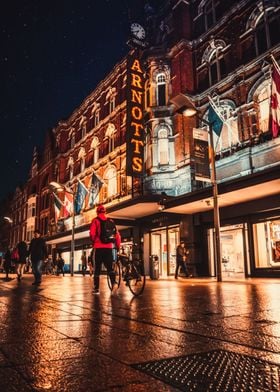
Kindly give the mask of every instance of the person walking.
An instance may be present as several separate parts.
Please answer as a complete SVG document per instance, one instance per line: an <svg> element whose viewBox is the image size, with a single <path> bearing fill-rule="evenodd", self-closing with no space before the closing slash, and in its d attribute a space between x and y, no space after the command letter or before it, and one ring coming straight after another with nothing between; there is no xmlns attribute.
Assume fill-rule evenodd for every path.
<svg viewBox="0 0 280 392"><path fill-rule="evenodd" d="M18 254L18 258L15 262L17 277L17 279L20 283L23 273L26 263L26 259L28 254L28 250L27 245L25 241L20 241L17 245Z"/></svg>
<svg viewBox="0 0 280 392"><path fill-rule="evenodd" d="M186 250L184 241L180 241L180 244L177 246L176 251L176 262L175 279L178 279L178 275L179 269L180 267L182 269L186 276L189 276L186 265L187 257L189 253L187 250Z"/></svg>
<svg viewBox="0 0 280 392"><path fill-rule="evenodd" d="M9 248L7 248L6 253L5 251L4 258L3 267L6 274L5 280L9 280L9 273L11 269L11 252Z"/></svg>
<svg viewBox="0 0 280 392"><path fill-rule="evenodd" d="M92 241L92 244L94 251L95 268L94 275L94 286L93 293L98 294L99 292L99 285L102 262L105 266L111 281L113 289L112 292L114 292L117 285L115 282L115 274L113 270L113 253L115 248L118 250L120 247L121 241L121 237L116 228L114 221L106 216L106 211L105 206L101 205L97 207L97 217L93 219L90 228L90 237Z"/></svg>
<svg viewBox="0 0 280 392"><path fill-rule="evenodd" d="M57 264L57 271L56 273L58 277L61 272L64 277L64 267L65 263L64 260L60 254L57 259L56 266Z"/></svg>
<svg viewBox="0 0 280 392"><path fill-rule="evenodd" d="M44 261L47 257L47 250L45 241L41 236L41 234L39 230L35 230L34 233L34 238L31 240L28 252L29 256L30 255L32 266L32 270L34 277L35 281L31 284L39 286L41 284L42 274L42 268Z"/></svg>
<svg viewBox="0 0 280 392"><path fill-rule="evenodd" d="M87 260L86 253L84 250L81 257L82 271L83 276L85 276L87 268Z"/></svg>
<svg viewBox="0 0 280 392"><path fill-rule="evenodd" d="M91 278L93 275L94 260L93 257L93 248L90 252L89 257L88 255L88 260L89 272Z"/></svg>

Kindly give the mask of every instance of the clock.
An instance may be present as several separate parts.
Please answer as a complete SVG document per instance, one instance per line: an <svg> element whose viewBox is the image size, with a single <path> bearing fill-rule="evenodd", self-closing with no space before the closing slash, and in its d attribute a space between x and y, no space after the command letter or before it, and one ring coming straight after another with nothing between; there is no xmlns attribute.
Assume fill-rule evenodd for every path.
<svg viewBox="0 0 280 392"><path fill-rule="evenodd" d="M135 37L141 40L143 40L145 38L146 34L144 29L140 24L136 23L132 23L131 26L131 32L134 36Z"/></svg>

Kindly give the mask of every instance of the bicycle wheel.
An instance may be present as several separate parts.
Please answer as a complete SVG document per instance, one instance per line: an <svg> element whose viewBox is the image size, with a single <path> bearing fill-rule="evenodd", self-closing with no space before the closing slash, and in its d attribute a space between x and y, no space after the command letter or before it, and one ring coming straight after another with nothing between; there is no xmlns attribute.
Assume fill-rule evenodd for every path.
<svg viewBox="0 0 280 392"><path fill-rule="evenodd" d="M138 296L143 292L145 285L146 278L145 276L144 265L143 261L139 260L135 261L131 261L131 268L129 272L127 273L126 278L128 286L130 290L133 295Z"/></svg>
<svg viewBox="0 0 280 392"><path fill-rule="evenodd" d="M115 273L115 282L118 286L119 288L121 279L120 265L118 261L115 261L113 264L113 269ZM111 280L109 274L107 274L107 281L109 289L112 290L112 285Z"/></svg>

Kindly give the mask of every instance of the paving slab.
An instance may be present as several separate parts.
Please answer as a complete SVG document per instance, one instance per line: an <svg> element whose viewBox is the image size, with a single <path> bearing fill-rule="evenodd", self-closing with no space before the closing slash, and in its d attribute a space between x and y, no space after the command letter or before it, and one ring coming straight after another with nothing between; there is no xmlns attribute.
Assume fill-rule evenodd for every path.
<svg viewBox="0 0 280 392"><path fill-rule="evenodd" d="M184 390L202 392L250 391L271 392L280 391L280 309L278 299L280 280L272 279L257 279L217 282L213 279L162 279L154 281L148 279L142 296L135 298L123 284L115 296L108 289L105 275L101 279L100 295L92 294L92 279L88 276L44 276L42 284L39 288L32 286L32 275L25 275L20 283L14 278L6 282L0 274L0 365L1 391L82 391L175 391Z"/></svg>

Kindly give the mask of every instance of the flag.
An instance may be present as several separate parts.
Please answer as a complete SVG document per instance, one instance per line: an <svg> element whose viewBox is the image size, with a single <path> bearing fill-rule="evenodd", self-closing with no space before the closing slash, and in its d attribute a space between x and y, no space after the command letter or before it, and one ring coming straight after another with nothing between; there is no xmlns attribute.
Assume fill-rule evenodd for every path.
<svg viewBox="0 0 280 392"><path fill-rule="evenodd" d="M97 174L93 173L92 177L91 184L89 191L89 205L92 209L94 206L94 204L96 199L103 184L103 181Z"/></svg>
<svg viewBox="0 0 280 392"><path fill-rule="evenodd" d="M63 211L63 203L58 197L55 193L53 193L54 197L54 203L55 219L56 224L61 216L61 212Z"/></svg>
<svg viewBox="0 0 280 392"><path fill-rule="evenodd" d="M66 191L64 193L64 212L63 217L65 217L65 218L72 215L73 211L73 194Z"/></svg>
<svg viewBox="0 0 280 392"><path fill-rule="evenodd" d="M88 192L88 190L84 184L79 180L78 181L78 186L75 198L74 205L74 210L76 214L79 214L81 212L85 198L85 197Z"/></svg>
<svg viewBox="0 0 280 392"><path fill-rule="evenodd" d="M271 109L272 131L272 133L273 137L277 137L279 133L280 129L280 72L279 67L275 64L273 65L272 74L272 78L271 99L271 104L270 102Z"/></svg>
<svg viewBox="0 0 280 392"><path fill-rule="evenodd" d="M212 128L212 129L216 134L219 138L221 133L223 125L223 119L222 119L220 114L217 109L216 105L214 106L211 99L208 113L208 122L211 124Z"/></svg>

